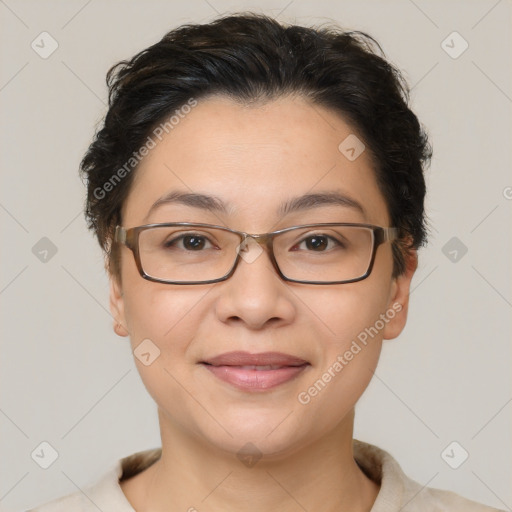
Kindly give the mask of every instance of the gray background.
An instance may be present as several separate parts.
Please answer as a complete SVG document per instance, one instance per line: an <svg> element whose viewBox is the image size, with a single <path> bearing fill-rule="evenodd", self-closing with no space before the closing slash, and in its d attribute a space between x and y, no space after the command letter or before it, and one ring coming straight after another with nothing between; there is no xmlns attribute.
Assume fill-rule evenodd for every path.
<svg viewBox="0 0 512 512"><path fill-rule="evenodd" d="M1 438L0 509L22 510L92 483L123 455L160 445L156 408L139 379L127 341L112 333L102 256L80 213L85 190L77 175L78 164L106 107L104 76L109 66L157 41L167 30L186 22L205 22L222 13L249 9L277 16L281 21L311 24L334 21L346 28L367 31L379 40L391 61L401 68L412 86L412 104L431 136L436 154L427 175L429 190L427 205L431 226L430 245L421 252L419 269L414 279L408 326L399 339L385 342L376 376L357 407L355 437L376 444L392 453L409 476L425 485L448 489L487 504L512 510L511 467L511 217L512 199L511 153L511 2L491 0L456 2L409 0L384 1L270 0L256 2L215 0L163 1L26 1L0 0L0 104L2 117L0 215L2 233L0 277L2 348L0 419ZM57 450L59 457L46 471L34 462L30 454L45 440ZM440 455L455 440L470 454L468 460L453 470ZM450 57L440 44L455 30L470 44L459 58ZM45 30L58 42L58 49L45 60L30 45ZM49 238L58 251L41 261L48 243L40 238ZM448 39L452 53L461 49L462 40ZM450 453L452 462L461 456L459 448Z"/></svg>

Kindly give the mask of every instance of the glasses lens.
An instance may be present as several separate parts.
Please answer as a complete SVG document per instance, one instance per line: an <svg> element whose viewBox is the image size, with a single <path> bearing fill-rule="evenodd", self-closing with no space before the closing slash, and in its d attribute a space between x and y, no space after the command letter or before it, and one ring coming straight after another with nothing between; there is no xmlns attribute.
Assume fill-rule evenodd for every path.
<svg viewBox="0 0 512 512"><path fill-rule="evenodd" d="M195 226L157 226L139 232L139 252L142 268L149 277L163 281L193 283L220 279L230 273L236 261L240 239L238 235L224 229ZM292 280L311 282L331 282L348 281L362 277L367 273L371 261L374 242L372 229L363 227L336 226L323 226L297 227L278 234L274 239L274 254L278 265L283 275Z"/></svg>
<svg viewBox="0 0 512 512"><path fill-rule="evenodd" d="M367 273L371 261L373 246L373 232L370 228L349 226L315 226L306 228L302 227L281 233L274 239L274 254L279 267L284 275L290 279L302 281L309 281L330 282L350 280L360 278Z"/></svg>
<svg viewBox="0 0 512 512"><path fill-rule="evenodd" d="M161 280L179 282L195 282L219 279L229 273L236 259L236 249L240 242L238 235L221 229L187 226L159 226L143 230L139 236L139 252L142 268L148 276Z"/></svg>

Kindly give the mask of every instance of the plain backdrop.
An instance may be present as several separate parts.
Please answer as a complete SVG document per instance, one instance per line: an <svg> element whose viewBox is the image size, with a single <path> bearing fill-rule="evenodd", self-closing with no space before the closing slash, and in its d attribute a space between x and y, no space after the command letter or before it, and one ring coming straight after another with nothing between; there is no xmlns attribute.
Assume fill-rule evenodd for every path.
<svg viewBox="0 0 512 512"><path fill-rule="evenodd" d="M429 246L420 252L420 265L413 282L408 326L399 339L385 342L377 374L356 408L355 437L386 449L398 460L407 475L424 485L451 490L472 499L510 511L512 506L511 443L512 388L511 383L511 232L512 185L511 164L512 57L510 1L390 1L268 0L256 2L219 0L159 1L38 1L4 0L0 2L0 46L1 168L0 213L1 231L0 300L1 304L0 503L1 510L24 510L92 483L122 456L160 445L156 407L140 381L127 340L113 334L102 255L83 219L84 188L77 174L78 165L106 108L105 72L111 65L158 41L166 31L186 22L207 22L220 14L249 10L277 16L280 21L311 25L334 22L347 29L365 30L380 42L389 59L403 71L412 88L412 106L428 130L434 147L434 159L426 175L428 184L427 210L431 229ZM57 451L59 457L47 470L40 467L30 455L45 441ZM456 470L441 455L453 441L470 455ZM59 46L47 59L42 57L54 44Z"/></svg>

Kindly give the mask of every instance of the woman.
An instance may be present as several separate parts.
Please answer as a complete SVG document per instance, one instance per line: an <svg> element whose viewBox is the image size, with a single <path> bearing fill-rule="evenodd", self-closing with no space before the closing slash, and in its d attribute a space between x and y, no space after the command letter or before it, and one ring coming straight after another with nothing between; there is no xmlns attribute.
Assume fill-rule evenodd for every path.
<svg viewBox="0 0 512 512"><path fill-rule="evenodd" d="M247 14L222 18L210 24L183 26L167 34L161 41L109 71L110 102L105 121L80 166L88 184L87 217L105 252L111 282L110 303L116 334L130 338L140 376L158 407L162 447L124 458L92 487L35 509L42 512L80 510L127 511L210 510L353 511L494 510L447 491L425 488L408 478L388 452L353 438L354 406L370 382L378 361L383 340L397 337L405 326L411 280L417 266L417 249L426 241L423 170L431 155L428 139L407 103L407 90L398 71L379 54L376 42L366 34L283 26L268 17Z"/></svg>

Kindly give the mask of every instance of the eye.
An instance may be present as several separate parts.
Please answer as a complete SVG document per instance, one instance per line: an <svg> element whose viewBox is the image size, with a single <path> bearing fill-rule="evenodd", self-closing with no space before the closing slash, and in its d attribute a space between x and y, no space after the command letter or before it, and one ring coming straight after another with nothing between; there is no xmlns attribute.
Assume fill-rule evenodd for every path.
<svg viewBox="0 0 512 512"><path fill-rule="evenodd" d="M320 252L324 252L330 249L337 247L343 247L343 244L339 241L329 236L320 234L315 234L307 237L293 247L292 246L292 250L299 250L304 249L309 251Z"/></svg>
<svg viewBox="0 0 512 512"><path fill-rule="evenodd" d="M185 234L172 239L165 241L164 246L166 248L170 248L183 249L187 251L200 251L204 249L208 249L213 247L210 241L204 236L196 234Z"/></svg>

